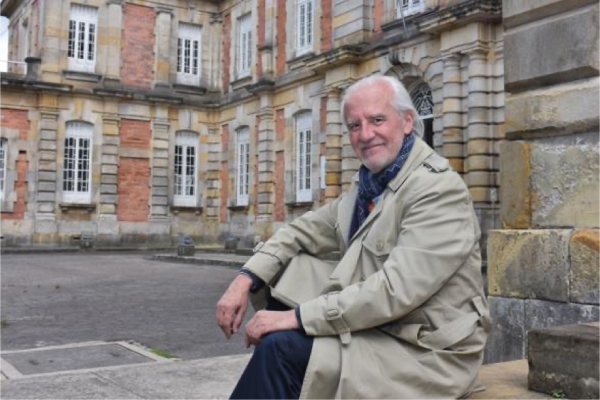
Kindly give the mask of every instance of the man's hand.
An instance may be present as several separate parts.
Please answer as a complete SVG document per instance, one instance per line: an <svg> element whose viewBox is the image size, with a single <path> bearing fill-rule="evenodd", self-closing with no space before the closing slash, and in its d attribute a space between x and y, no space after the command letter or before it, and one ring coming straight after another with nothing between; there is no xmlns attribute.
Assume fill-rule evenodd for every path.
<svg viewBox="0 0 600 400"><path fill-rule="evenodd" d="M248 307L249 293L252 283L251 278L245 275L240 274L232 282L217 304L216 316L218 325L222 330L228 339L238 331Z"/></svg>
<svg viewBox="0 0 600 400"><path fill-rule="evenodd" d="M294 310L284 311L267 311L263 310L257 312L251 320L245 325L245 341L246 347L259 344L263 336L274 331L295 329L299 328L298 322Z"/></svg>

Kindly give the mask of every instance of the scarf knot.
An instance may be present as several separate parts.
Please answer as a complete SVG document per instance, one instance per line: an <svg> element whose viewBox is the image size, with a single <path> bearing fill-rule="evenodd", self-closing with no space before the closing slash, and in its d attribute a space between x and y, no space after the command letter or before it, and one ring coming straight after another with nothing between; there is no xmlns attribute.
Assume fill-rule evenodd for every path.
<svg viewBox="0 0 600 400"><path fill-rule="evenodd" d="M394 179L402 168L409 156L415 141L415 133L413 132L404 139L403 144L394 162L376 174L367 169L364 165L361 165L359 172L359 187L357 199L355 205L349 232L348 240L350 240L369 215L369 204L376 198L382 194L390 181Z"/></svg>

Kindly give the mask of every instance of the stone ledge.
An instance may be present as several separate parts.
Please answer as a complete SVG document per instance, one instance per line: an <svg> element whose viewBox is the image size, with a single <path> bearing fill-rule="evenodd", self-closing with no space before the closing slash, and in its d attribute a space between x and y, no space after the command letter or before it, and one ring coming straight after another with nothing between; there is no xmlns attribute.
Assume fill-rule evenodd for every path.
<svg viewBox="0 0 600 400"><path fill-rule="evenodd" d="M529 388L539 391L548 393L559 392L568 398L599 398L600 393L598 384L599 368L598 360L600 332L598 323L586 325L570 325L544 329L536 329L529 332L528 337L528 353L529 367L528 384Z"/></svg>

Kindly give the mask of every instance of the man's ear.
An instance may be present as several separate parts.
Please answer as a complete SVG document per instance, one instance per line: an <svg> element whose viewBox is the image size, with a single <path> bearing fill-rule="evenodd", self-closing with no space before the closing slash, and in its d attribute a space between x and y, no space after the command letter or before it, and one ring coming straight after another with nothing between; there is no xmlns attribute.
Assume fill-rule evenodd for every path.
<svg viewBox="0 0 600 400"><path fill-rule="evenodd" d="M414 118L412 114L408 112L404 114L403 121L404 131L404 135L409 135L411 131L412 132L414 125Z"/></svg>

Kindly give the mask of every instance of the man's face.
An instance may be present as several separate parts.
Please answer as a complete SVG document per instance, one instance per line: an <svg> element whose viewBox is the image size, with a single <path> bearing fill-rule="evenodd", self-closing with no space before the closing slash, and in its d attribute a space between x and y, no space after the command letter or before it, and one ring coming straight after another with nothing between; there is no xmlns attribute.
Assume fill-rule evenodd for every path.
<svg viewBox="0 0 600 400"><path fill-rule="evenodd" d="M413 118L409 113L401 118L391 104L392 91L388 84L383 81L375 85L361 89L348 98L344 106L344 113L350 135L350 140L354 150L361 161L371 172L378 173L393 162L397 156L402 146L404 137L412 131L413 125Z"/></svg>

